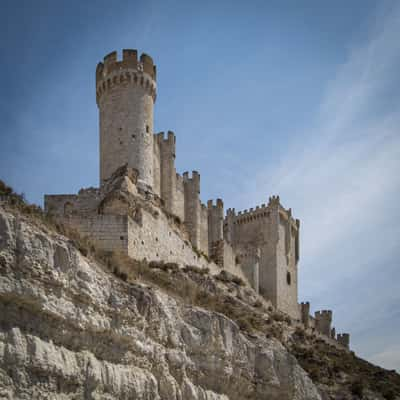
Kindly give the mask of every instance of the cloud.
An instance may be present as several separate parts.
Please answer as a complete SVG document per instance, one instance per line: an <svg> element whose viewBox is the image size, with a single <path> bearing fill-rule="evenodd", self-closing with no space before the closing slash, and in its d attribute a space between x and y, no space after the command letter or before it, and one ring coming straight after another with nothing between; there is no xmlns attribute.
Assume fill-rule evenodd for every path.
<svg viewBox="0 0 400 400"><path fill-rule="evenodd" d="M313 299L315 307L332 304L345 305L346 317L339 317L337 321L352 321L355 330L358 319L367 311L386 301L400 300L400 294L394 293L393 280L400 280L400 273L395 270L395 277L383 264L383 257L390 264L396 263L400 255L399 246L400 229L398 225L400 214L398 199L400 192L400 82L398 75L400 64L400 5L396 4L390 11L382 13L371 28L369 35L365 42L350 50L347 62L339 68L336 75L328 85L320 108L316 113L313 130L306 132L297 131L278 165L261 171L256 180L256 190L248 191L248 203L264 197L265 193L279 194L285 206L293 208L295 216L302 220L302 252L300 268L300 296ZM351 291L346 292L351 297L344 298L342 288L349 282L355 285L361 281L366 293L373 285L374 275L379 275L391 290L362 297L363 307L359 306L360 298L353 297ZM366 344L360 351L383 364L392 365L389 348L383 348L373 356L368 352ZM387 325L378 334L384 336L391 326Z"/></svg>
<svg viewBox="0 0 400 400"><path fill-rule="evenodd" d="M400 345L394 345L396 346L391 346L387 348L383 351L370 356L371 361L379 365L384 365L388 369L394 369L400 372Z"/></svg>

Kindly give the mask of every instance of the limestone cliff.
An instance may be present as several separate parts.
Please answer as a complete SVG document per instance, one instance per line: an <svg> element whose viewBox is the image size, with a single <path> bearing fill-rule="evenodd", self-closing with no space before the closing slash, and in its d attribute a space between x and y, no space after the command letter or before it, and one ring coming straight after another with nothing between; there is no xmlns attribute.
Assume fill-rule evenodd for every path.
<svg viewBox="0 0 400 400"><path fill-rule="evenodd" d="M0 398L19 399L81 399L243 399L248 398L267 399L320 399L318 391L296 361L278 341L259 338L250 339L242 334L238 326L224 315L184 304L156 288L138 283L126 283L103 270L99 265L82 256L66 238L37 228L22 218L0 210L0 253L1 257L0 294Z"/></svg>
<svg viewBox="0 0 400 400"><path fill-rule="evenodd" d="M72 241L28 217L0 206L0 399L154 399L211 400L267 399L320 400L329 398L321 385L317 388L295 358L281 342L261 329L252 331L238 320L234 321L220 312L218 307L199 307L194 300L185 302L179 294L185 286L184 274L171 265L153 274L159 278L159 285L146 278L146 272L129 278L129 273L116 269L111 274L104 264L82 254ZM188 268L186 273L193 282L198 281L203 290L202 299L209 292L213 295L225 296L223 300L240 309L243 315L258 315L259 323L254 316L255 324L272 324L264 311L269 306L256 297L254 293L225 277L215 278L196 273ZM282 342L291 335L281 332ZM163 274L172 279L162 281Z"/></svg>

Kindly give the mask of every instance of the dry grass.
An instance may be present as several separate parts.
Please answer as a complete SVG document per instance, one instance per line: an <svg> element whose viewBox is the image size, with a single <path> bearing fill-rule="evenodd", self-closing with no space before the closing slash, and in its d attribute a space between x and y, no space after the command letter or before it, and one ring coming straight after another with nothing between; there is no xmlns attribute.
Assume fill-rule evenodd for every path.
<svg viewBox="0 0 400 400"><path fill-rule="evenodd" d="M344 386L347 387L348 392L353 395L355 399L361 398L367 389L380 394L387 400L395 400L394 394L400 393L400 375L392 371L385 370L357 357L351 352L347 352L334 348L323 341L319 341L312 337L311 339L300 329L296 329L294 336L295 343L289 348L291 353L296 357L302 367L307 371L314 382L333 387L338 382L345 378Z"/></svg>

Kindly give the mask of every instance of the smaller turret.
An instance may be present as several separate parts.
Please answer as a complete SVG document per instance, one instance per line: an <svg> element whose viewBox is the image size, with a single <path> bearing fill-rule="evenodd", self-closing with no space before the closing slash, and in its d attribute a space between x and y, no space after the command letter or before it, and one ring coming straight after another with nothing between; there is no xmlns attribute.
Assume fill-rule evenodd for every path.
<svg viewBox="0 0 400 400"><path fill-rule="evenodd" d="M334 339L336 338L336 330L334 326L331 330L331 338Z"/></svg>
<svg viewBox="0 0 400 400"><path fill-rule="evenodd" d="M323 311L319 311L315 312L315 316L316 328L317 331L329 337L330 337L331 333L332 311L330 310L321 310Z"/></svg>
<svg viewBox="0 0 400 400"><path fill-rule="evenodd" d="M213 200L208 200L207 204L208 214L209 238L209 242L210 244L219 240L223 240L223 223L224 207L222 199L217 199L216 204L217 205L213 205Z"/></svg>
<svg viewBox="0 0 400 400"><path fill-rule="evenodd" d="M176 181L175 157L176 143L176 139L175 135L172 131L168 131L166 139L163 131L155 135L156 141L159 148L160 170L160 193L161 197L164 201L165 206L168 212L174 213L175 207Z"/></svg>
<svg viewBox="0 0 400 400"><path fill-rule="evenodd" d="M192 171L192 176L190 179L188 171L183 173L185 208L185 224L189 233L190 238L192 245L199 249L200 249L200 234L201 216L200 189L200 174L196 171Z"/></svg>
<svg viewBox="0 0 400 400"><path fill-rule="evenodd" d="M337 339L338 343L339 343L344 346L344 347L349 348L350 339L350 335L347 333L342 333L337 335Z"/></svg>
<svg viewBox="0 0 400 400"><path fill-rule="evenodd" d="M301 312L301 320L305 327L306 328L310 327L309 326L310 307L310 303L308 302L303 302L300 304Z"/></svg>
<svg viewBox="0 0 400 400"><path fill-rule="evenodd" d="M233 245L234 241L234 226L236 215L235 209L230 207L227 211L226 216L224 221L223 232L224 239L230 244Z"/></svg>

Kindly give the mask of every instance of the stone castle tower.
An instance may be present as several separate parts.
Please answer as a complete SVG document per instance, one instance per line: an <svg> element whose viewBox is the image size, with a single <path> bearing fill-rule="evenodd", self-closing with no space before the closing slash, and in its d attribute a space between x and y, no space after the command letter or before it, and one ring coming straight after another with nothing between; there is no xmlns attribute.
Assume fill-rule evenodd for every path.
<svg viewBox="0 0 400 400"><path fill-rule="evenodd" d="M100 132L100 182L105 182L117 168L125 164L139 172L139 182L152 188L153 184L153 109L156 96L156 68L151 58L143 53L138 61L137 50L123 50L122 61L117 61L117 53L113 52L108 55L97 65L96 74L96 100L99 110Z"/></svg>
<svg viewBox="0 0 400 400"><path fill-rule="evenodd" d="M116 51L109 54L96 67L96 102L99 110L100 164L100 188L83 189L76 195L45 195L45 210L76 228L82 235L88 236L103 250L125 252L129 257L151 261L161 261L207 268L213 273L219 273L223 269L241 277L257 292L277 308L326 336L332 337L331 321L332 311L324 311L311 318L309 303L298 304L298 274L300 221L293 218L291 209L286 209L281 205L279 196L271 196L268 203L236 213L235 209L228 209L225 216L223 199L217 199L216 204L210 199L203 205L200 196L200 175L197 171L177 173L175 166L176 138L173 131L154 133L153 118L157 87L156 80L156 68L151 57L143 53L139 58L136 50L123 50L122 59L118 60ZM340 335L341 344L348 346L349 335Z"/></svg>

